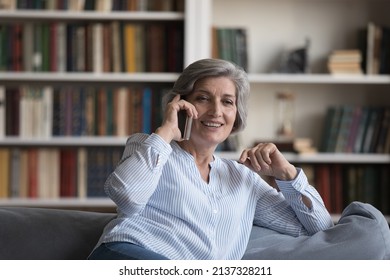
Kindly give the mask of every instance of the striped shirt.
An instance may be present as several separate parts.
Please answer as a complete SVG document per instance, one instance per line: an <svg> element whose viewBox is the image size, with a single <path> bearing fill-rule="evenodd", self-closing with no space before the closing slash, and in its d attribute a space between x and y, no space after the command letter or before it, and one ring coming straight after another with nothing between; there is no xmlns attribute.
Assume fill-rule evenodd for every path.
<svg viewBox="0 0 390 280"><path fill-rule="evenodd" d="M317 191L309 184L303 171L299 170L297 178L292 181L277 181L280 192L268 185L259 175L234 160L224 159L214 155L214 161L210 163L210 179L208 184L202 179L191 154L185 151L174 141L168 144L156 134L135 134L128 139L121 161L105 183L105 190L108 195L117 205L118 217L110 222L106 227L97 246L104 242L121 241L130 242L163 255L170 259L241 259L246 249L253 223L265 227L293 236L309 235L332 226L331 219ZM311 209L307 208L301 199L302 194L309 198L313 205Z"/></svg>

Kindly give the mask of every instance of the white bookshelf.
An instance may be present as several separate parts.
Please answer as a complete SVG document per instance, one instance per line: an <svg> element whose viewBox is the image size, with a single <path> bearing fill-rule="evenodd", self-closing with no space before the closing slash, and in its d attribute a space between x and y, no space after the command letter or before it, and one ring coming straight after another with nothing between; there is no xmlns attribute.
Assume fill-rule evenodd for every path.
<svg viewBox="0 0 390 280"><path fill-rule="evenodd" d="M0 10L0 22L41 21L108 21L115 20L144 22L153 21L184 21L184 64L186 65L200 58L211 57L211 26L238 26L246 28L248 32L249 79L251 83L251 95L247 128L240 136L242 146L249 147L258 139L273 139L275 130L274 122L275 93L288 90L296 93L295 115L297 136L312 138L317 147L321 139L322 122L327 106L348 103L373 105L382 104L390 106L389 90L390 86L390 75L335 76L327 74L325 68L325 60L330 51L337 48L348 48L354 45L354 35L357 29L364 26L370 19L390 26L390 0L338 0L273 0L185 0L185 12L82 12L9 10ZM36 84L45 85L77 84L118 85L160 83L171 84L177 79L179 73L46 73L0 72L0 85ZM0 147L59 146L100 146L111 147L124 146L126 139L113 137L54 137L47 139L21 139L17 137L0 138ZM377 154L330 154L318 153L309 155L286 154L287 159L296 163L339 163L390 164L390 156ZM309 55L310 74L278 74L272 72L284 52L302 46L306 37L311 39ZM21 203L41 205L82 206L90 203L96 206L105 206L107 202L86 199L38 201L13 200L0 200L0 205L9 205ZM221 156L236 159L240 153L220 153Z"/></svg>
<svg viewBox="0 0 390 280"><path fill-rule="evenodd" d="M50 22L59 21L67 23L80 22L85 22L89 23L118 21L127 22L134 22L143 24L154 23L183 23L184 29L184 52L183 56L184 66L198 59L207 57L209 35L209 18L206 13L210 3L206 0L184 0L185 8L183 12L165 11L158 12L148 11L109 11L105 12L95 11L33 10L0 10L0 23L41 22ZM178 73L136 73L72 72L0 72L0 86L34 85L41 86L54 86L71 85L80 86L84 85L93 86L114 86L151 85L156 84L165 86L172 85L179 75ZM0 148L28 148L42 147L58 149L67 148L92 147L124 147L128 137L104 137L100 136L86 137L77 136L53 137L46 138L0 137ZM115 206L109 199L83 198L33 199L13 198L7 199L1 198L0 202L1 206L20 206L66 208L94 208L111 209Z"/></svg>
<svg viewBox="0 0 390 280"><path fill-rule="evenodd" d="M388 14L390 7L390 0L314 0L244 0L240 1L228 0L210 0L211 10L211 27L237 27L245 29L247 35L248 71L251 88L247 127L239 136L242 147L252 146L257 142L271 142L276 140L276 96L278 92L291 92L295 95L294 108L294 128L296 137L312 139L315 147L319 148L322 141L324 118L328 107L341 105L390 106L390 75L330 75L327 70L327 59L331 51L338 49L350 49L358 47L358 30L367 27L368 22L390 27L390 18ZM283 153L289 161L298 165L341 165L345 167L364 166L387 167L390 163L390 154L355 154L321 153L305 154ZM283 74L276 71L281 62L281 58L293 50L304 47L307 38L310 42L308 52L308 72L300 74ZM239 153L224 153L220 155L235 159L239 158Z"/></svg>
<svg viewBox="0 0 390 280"><path fill-rule="evenodd" d="M241 133L242 147L250 146L259 139L275 139L275 97L277 92L284 91L291 91L296 95L295 102L295 128L297 137L312 138L317 148L321 142L322 120L327 106L345 104L390 105L389 91L390 85L390 75L331 75L327 73L326 64L327 58L332 50L353 48L357 48L357 33L358 29L365 27L369 21L390 26L390 19L384 11L390 10L390 0L358 0L354 1L342 0L338 1L324 0L277 0L273 1L261 0L245 0L241 1L227 0L210 0L211 10L210 26L221 27L238 27L245 28L247 32L248 62L248 71L251 84L251 94L249 108L249 116L247 129ZM283 74L275 72L283 56L290 51L304 46L306 38L311 39L308 54L308 74Z"/></svg>

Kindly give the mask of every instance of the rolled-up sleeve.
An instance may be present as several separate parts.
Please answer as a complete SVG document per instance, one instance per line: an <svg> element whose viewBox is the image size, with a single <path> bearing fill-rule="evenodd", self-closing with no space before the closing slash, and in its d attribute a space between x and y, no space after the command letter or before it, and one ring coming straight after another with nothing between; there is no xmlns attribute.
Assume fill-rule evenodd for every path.
<svg viewBox="0 0 390 280"><path fill-rule="evenodd" d="M297 167L298 174L294 180L288 181L276 180L277 185L287 201L296 214L298 219L304 226L307 231L311 235L321 230L324 230L334 225L333 224L331 217L323 202L322 198L316 189L310 185L303 170ZM307 207L302 200L302 196L304 196L311 201L311 207Z"/></svg>
<svg viewBox="0 0 390 280"><path fill-rule="evenodd" d="M149 136L144 134L136 134L128 139L121 161L115 169L109 176L106 181L104 187L107 194L116 204L121 211L127 214L134 214L142 211L145 205L155 190L159 180L163 166L167 161L172 150L171 146L157 135L153 134Z"/></svg>

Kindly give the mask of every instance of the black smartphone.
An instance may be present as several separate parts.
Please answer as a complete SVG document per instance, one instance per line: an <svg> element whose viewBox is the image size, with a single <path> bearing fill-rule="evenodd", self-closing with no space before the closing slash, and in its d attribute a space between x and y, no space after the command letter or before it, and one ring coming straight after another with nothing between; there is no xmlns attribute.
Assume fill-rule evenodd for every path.
<svg viewBox="0 0 390 280"><path fill-rule="evenodd" d="M191 132L192 125L192 121L193 119L187 115L186 111L183 110L178 113L178 122L179 128L182 134L182 140L189 140Z"/></svg>

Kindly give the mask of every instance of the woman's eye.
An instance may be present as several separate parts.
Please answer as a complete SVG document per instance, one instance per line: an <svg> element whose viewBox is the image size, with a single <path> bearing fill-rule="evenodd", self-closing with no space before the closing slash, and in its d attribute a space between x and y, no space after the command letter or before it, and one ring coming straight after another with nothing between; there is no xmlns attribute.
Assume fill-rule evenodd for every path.
<svg viewBox="0 0 390 280"><path fill-rule="evenodd" d="M199 101L204 101L209 99L205 96L198 96L196 99Z"/></svg>

